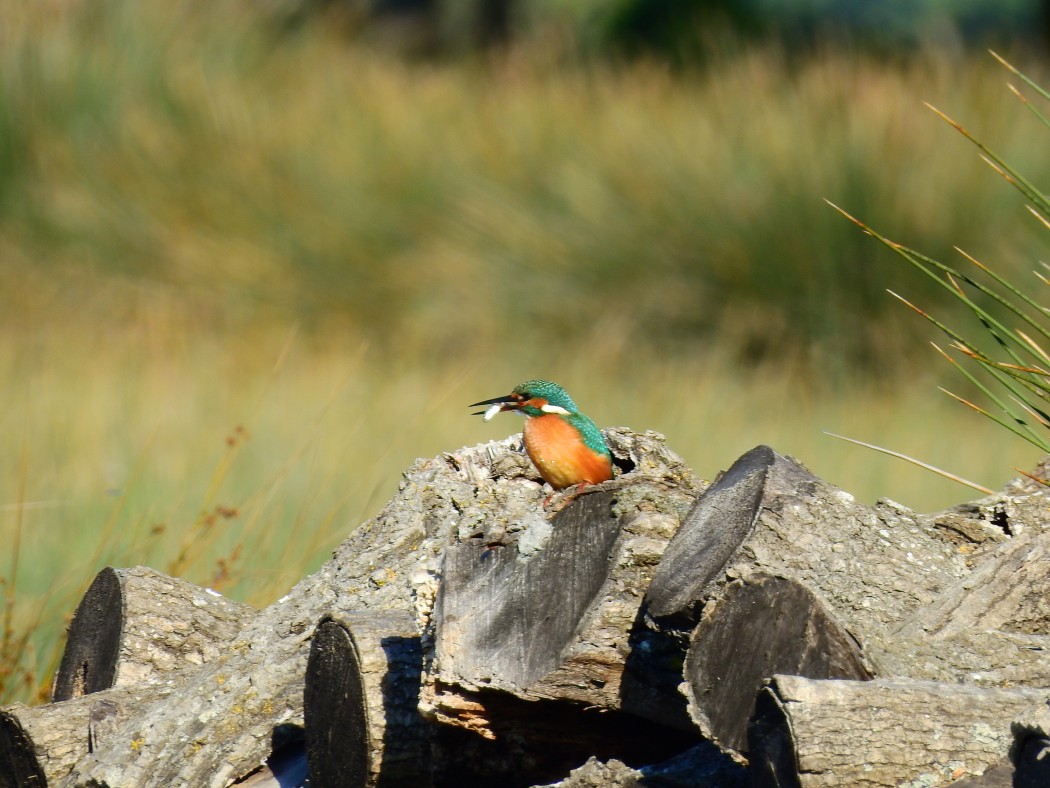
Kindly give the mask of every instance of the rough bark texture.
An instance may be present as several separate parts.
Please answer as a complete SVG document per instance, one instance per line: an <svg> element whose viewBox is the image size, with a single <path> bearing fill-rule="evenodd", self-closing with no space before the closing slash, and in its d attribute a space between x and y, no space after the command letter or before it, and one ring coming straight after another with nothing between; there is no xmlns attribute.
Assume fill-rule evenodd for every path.
<svg viewBox="0 0 1050 788"><path fill-rule="evenodd" d="M114 742L79 762L74 774L78 784L121 786L129 784L223 786L255 770L271 750L274 729L284 725L301 725L303 684L310 637L318 620L329 610L382 609L416 611L422 623L428 621L440 575L442 550L450 544L466 539L492 545L513 537L523 552L538 550L552 529L541 504L545 494L533 467L519 450L520 438L510 438L420 461L406 473L399 492L380 514L356 529L319 571L300 582L290 593L249 620L221 657L200 667L167 702L144 706L116 735ZM655 474L663 485L672 481L699 493L698 482L656 435L611 429L605 432L621 469L631 469L639 483ZM659 486L649 492L659 506Z"/></svg>
<svg viewBox="0 0 1050 788"><path fill-rule="evenodd" d="M61 681L63 692L79 693L132 680L135 685L36 709L12 706L0 715L0 785L28 784L69 771L68 786L162 786L288 785L300 782L309 755L315 784L478 786L593 785L738 786L746 768L729 758L749 749L758 784L866 785L895 763L909 785L934 786L956 779L991 780L1006 770L1003 728L1014 724L1015 780L1040 780L1047 729L1036 729L1044 691L992 688L1050 683L1046 497L1021 481L1006 494L923 517L888 501L867 508L765 446L746 454L701 497L703 486L655 434L607 430L619 474L602 485L545 498L547 491L514 437L417 462L383 512L353 532L324 566L271 606L252 615L148 570L105 570L79 608ZM756 691L777 672L811 677L780 676L759 697L749 739L744 737ZM876 681L816 681L833 677L871 678ZM238 629L224 638L215 621Z"/></svg>
<svg viewBox="0 0 1050 788"><path fill-rule="evenodd" d="M754 693L743 692L741 688L760 687L772 673L831 678L867 680L873 678L856 643L808 588L789 580L756 573L729 585L718 599L707 606L701 620L693 632L685 664L685 690L694 719L705 736L734 751L747 751L746 726L754 710Z"/></svg>
<svg viewBox="0 0 1050 788"><path fill-rule="evenodd" d="M686 674L690 714L705 734L733 751L746 751L746 723L758 687L774 673L795 673L815 678L863 678L875 675L974 681L981 677L984 684L1044 684L1050 674L1050 641L1030 631L1043 625L1046 605L1038 590L1047 570L1040 564L1045 536L1016 546L1008 542L1010 517L1003 499L925 518L888 501L867 507L765 446L747 453L702 495L667 549L647 595L646 622L656 631L670 632L694 625ZM975 583L988 582L1025 567L1032 570L1037 592L1028 592L1023 581L1013 578L1003 599L985 590L972 598L974 567L982 569ZM944 629L941 641L915 632L919 621ZM979 628L994 622L1027 629L1023 632L992 632ZM1039 507L1021 502L1017 507L1031 515Z"/></svg>
<svg viewBox="0 0 1050 788"><path fill-rule="evenodd" d="M55 785L68 776L76 763L90 752L102 747L133 711L145 703L165 698L172 692L169 687L153 685L106 690L66 701L31 707L18 704L0 710L0 786L4 788Z"/></svg>
<svg viewBox="0 0 1050 788"><path fill-rule="evenodd" d="M153 679L177 669L204 664L220 654L254 610L246 605L229 600L218 594L144 567L117 569L106 567L97 575L78 606L70 625L63 657L54 681L52 701L63 701L112 687L129 686Z"/></svg>
<svg viewBox="0 0 1050 788"><path fill-rule="evenodd" d="M1028 689L995 689L903 679L879 679L867 682L819 680L777 675L760 696L750 734L753 777L757 786L895 786L908 781L916 785L943 785L970 775L980 775L1007 755L1012 742L1011 719L1045 707L1046 692Z"/></svg>
<svg viewBox="0 0 1050 788"><path fill-rule="evenodd" d="M660 788L744 788L751 784L746 770L723 755L709 743L701 743L666 761L633 769L619 760L602 761L593 757L573 771L563 780L550 784L549 788L638 788L642 786L652 786Z"/></svg>
<svg viewBox="0 0 1050 788"><path fill-rule="evenodd" d="M780 456L767 447L759 447L745 455L697 503L669 547L668 556L688 555L690 560L670 561L658 568L648 600L649 615L656 620L681 618L693 611L689 624L695 624L702 609L738 579L757 573L791 578L807 586L837 613L845 627L863 641L866 633L891 631L916 610L933 604L946 587L970 572L967 558L940 528L907 510L887 502L871 507L856 503L851 495L820 480L791 459ZM689 562L695 566L691 594L672 596L664 592ZM755 517L741 517L728 528L720 527L727 498L745 501L745 513L755 511ZM1001 530L977 521L985 539L1006 539ZM733 488L744 487L738 495Z"/></svg>
<svg viewBox="0 0 1050 788"><path fill-rule="evenodd" d="M1029 529L996 547L978 567L947 589L939 600L919 613L898 630L898 635L909 636L950 637L974 630L997 630L1022 634L1050 634L1050 531Z"/></svg>
<svg viewBox="0 0 1050 788"><path fill-rule="evenodd" d="M474 694L480 689L497 690L528 700L568 699L597 708L630 711L665 725L690 729L682 701L674 686L646 691L624 676L631 649L630 641L648 577L696 492L692 487L679 491L668 485L661 491L661 510L654 505L657 479L640 482L629 477L602 490L584 494L553 518L553 529L541 551L523 556L514 542L498 547L463 542L447 550L434 622L435 638L434 658L427 676L428 688L441 684L446 690L434 703L438 713L448 712L451 687L456 686ZM481 722L477 714L471 714L471 727ZM643 510L639 496L644 497L647 507Z"/></svg>
<svg viewBox="0 0 1050 788"><path fill-rule="evenodd" d="M595 753L645 764L643 752L668 757L696 740L676 689L681 673L672 681L654 682L643 667L650 652L640 653L633 642L641 600L657 561L701 488L679 458L662 448L642 451L609 432L614 453L631 472L571 499L571 493L552 503L558 513L549 520L534 503L493 524L479 520L473 536L446 549L433 611L420 607L428 622L424 641L427 656L421 708L435 720L464 732L444 731L436 743L438 757L454 748L476 784L527 785L546 774L563 774ZM478 499L515 500L523 485L520 466L500 466L496 478L476 479ZM458 774L438 774L439 782L467 779L461 766ZM658 723L644 725L637 716Z"/></svg>
<svg viewBox="0 0 1050 788"><path fill-rule="evenodd" d="M430 727L417 710L423 656L414 616L405 611L357 611L323 617L313 637L306 673L304 703L306 745L310 767L310 782L314 788L351 788L355 786L400 785L424 786L430 783Z"/></svg>
<svg viewBox="0 0 1050 788"><path fill-rule="evenodd" d="M951 788L1016 788L1014 781L1014 766L1006 758L989 767L986 771L979 775L969 776L950 783Z"/></svg>
<svg viewBox="0 0 1050 788"><path fill-rule="evenodd" d="M879 665L883 675L897 675L941 681L964 681L982 686L1045 686L1050 683L1050 544L1050 533L1042 529L1046 514L1026 519L1031 525L1004 543L986 544L979 557L982 562L968 574L949 586L935 603L915 613L897 630L870 645L868 653ZM1031 513L1032 500L1022 502Z"/></svg>

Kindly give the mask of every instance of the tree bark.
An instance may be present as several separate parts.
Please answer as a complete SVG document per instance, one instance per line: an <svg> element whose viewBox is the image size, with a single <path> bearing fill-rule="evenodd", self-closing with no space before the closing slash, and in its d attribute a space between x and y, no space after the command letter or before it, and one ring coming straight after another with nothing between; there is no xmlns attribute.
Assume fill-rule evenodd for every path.
<svg viewBox="0 0 1050 788"><path fill-rule="evenodd" d="M804 586L784 578L756 574L728 585L721 596L705 608L701 621L693 631L684 669L685 678L684 691L689 700L689 712L704 735L733 752L747 751L747 726L755 708L755 695L746 688L759 687L774 673L823 678L868 680L873 676L856 642L818 598Z"/></svg>
<svg viewBox="0 0 1050 788"><path fill-rule="evenodd" d="M950 783L951 788L1016 788L1014 781L1014 768L1008 759L1002 759L986 769L982 774L965 777Z"/></svg>
<svg viewBox="0 0 1050 788"><path fill-rule="evenodd" d="M423 787L430 783L430 729L417 710L422 659L419 631L413 616L405 611L356 611L343 614L330 614L320 621L312 639L306 674L304 702L305 732L311 786L339 788L409 785Z"/></svg>
<svg viewBox="0 0 1050 788"><path fill-rule="evenodd" d="M938 601L924 609L897 630L896 635L903 637L951 637L975 630L997 630L1021 634L1050 635L1050 532L1031 528L988 551L980 565L947 589Z"/></svg>
<svg viewBox="0 0 1050 788"><path fill-rule="evenodd" d="M1050 678L1050 532L1030 526L1006 542L985 545L979 566L950 585L936 602L912 614L901 627L869 645L866 653L879 665L881 675L907 676L938 681L963 681L982 686L1047 686Z"/></svg>
<svg viewBox="0 0 1050 788"><path fill-rule="evenodd" d="M988 683L1042 683L1050 673L1050 643L1041 635L973 631L969 623L950 629L952 643L899 633L902 624L935 609L986 610L989 620L1007 620L1011 606L1024 599L1031 612L1026 620L1041 622L1044 606L1037 593L1024 596L1021 582L1013 581L1016 593L999 604L989 598L963 606L954 590L967 588L976 566L989 578L1038 563L1042 549L1017 547L1009 559L994 559L1007 536L1008 512L1002 500L927 518L886 501L870 508L856 503L850 495L818 479L796 463L763 446L748 452L702 495L665 552L646 597L646 622L653 630L671 633L693 627L686 666L691 715L704 734L732 751L746 751L746 726L758 687L774 673L793 673L815 678L866 678L891 675L970 681L979 662ZM1046 574L1042 568L1032 573L1039 579Z"/></svg>
<svg viewBox="0 0 1050 788"><path fill-rule="evenodd" d="M470 734L464 737L445 730L436 747L460 749L456 763L469 762L475 781L525 785L582 764L591 753L636 762L648 745L667 757L689 746L696 738L677 689L681 670L664 683L654 682L646 666L650 652L642 652L633 641L642 596L665 546L698 493L697 483L678 458L666 452L620 452L631 457L633 472L582 493L549 520L532 519L492 533L451 545L445 552L440 587L424 643L434 645L427 651L421 707L436 720ZM629 712L657 724L647 724L602 712ZM463 759L462 748L470 748L471 756ZM652 650L654 660L664 656Z"/></svg>
<svg viewBox="0 0 1050 788"><path fill-rule="evenodd" d="M673 686L648 690L624 677L631 648L630 638L649 575L692 498L692 491L664 491L663 511L639 513L635 504L624 504L645 485L635 480L627 480L584 495L553 518L553 530L542 550L523 558L514 544L494 548L479 544L462 543L448 548L434 621L435 643L433 666L427 676L428 688L441 684L446 690L437 711L448 710L448 695L455 685L475 694L480 689L497 690L530 700L571 700L597 708L630 711L665 725L689 730L682 699ZM644 668L636 659L631 668L644 674ZM472 712L471 726L478 724L479 716Z"/></svg>
<svg viewBox="0 0 1050 788"><path fill-rule="evenodd" d="M417 462L384 510L352 533L324 566L271 606L251 615L230 611L234 635L215 635L209 594L145 570L105 570L81 605L63 685L81 693L101 684L136 680L137 684L68 702L94 705L5 710L0 720L0 785L9 768L30 781L61 763L70 786L185 785L203 788L296 780L309 756L315 784L525 787L564 779L564 784L739 786L744 771L699 732L735 754L747 749L763 778L858 785L851 768L872 771L915 756L874 748L897 723L918 743L974 750L983 767L1004 757L998 723L1032 715L1032 694L962 685L1046 682L1049 666L1045 500L1040 492L995 497L934 515L918 516L888 501L868 508L764 446L745 454L708 492L656 435L607 430L618 474L603 485L556 494L548 508L545 488L515 437ZM923 706L949 719L944 737L927 743ZM933 773L938 780L976 776L979 768L965 758ZM770 676L785 673L759 696L750 741L744 734L756 692ZM865 678L908 674L911 680L815 681L827 677ZM855 748L852 766L834 747ZM1030 705L1002 711L1020 697Z"/></svg>
<svg viewBox="0 0 1050 788"><path fill-rule="evenodd" d="M79 604L70 625L63 657L53 685L52 701L63 701L113 687L134 685L188 666L198 666L218 657L244 622L255 611L248 606L225 598L218 594L144 567L117 569L107 567L98 573Z"/></svg>
<svg viewBox="0 0 1050 788"><path fill-rule="evenodd" d="M919 779L925 784L944 784L986 771L1007 755L1012 741L1010 720L1045 707L1046 691L1026 689L993 689L906 679L879 679L864 682L824 680L778 675L761 691L749 732L752 776L756 787L846 785L859 787L894 786Z"/></svg>
<svg viewBox="0 0 1050 788"><path fill-rule="evenodd" d="M953 539L935 522L886 501L873 508L856 503L853 496L817 478L800 465L762 445L742 456L697 502L669 546L646 597L647 614L657 625L692 628L704 607L737 579L755 573L788 577L807 586L838 612L846 627L860 638L867 630L891 631L914 611L935 603L945 587L969 573L974 556L961 553ZM984 541L1007 539L1001 529L976 517L969 519Z"/></svg>
<svg viewBox="0 0 1050 788"><path fill-rule="evenodd" d="M387 609L413 611L427 623L440 579L442 551L451 544L467 540L487 545L515 539L519 550L537 550L551 527L541 503L546 496L535 470L519 450L520 437L455 451L417 464L406 473L398 493L376 517L357 528L318 572L304 579L284 597L249 619L221 656L193 672L166 702L143 706L112 739L111 743L78 762L73 775L76 785L188 785L220 788L255 770L270 752L275 728L302 725L303 684L310 639L317 621L330 610ZM660 481L648 494L658 502L660 486L673 477L680 486L700 491L690 472L656 435L611 429L605 432L620 469L630 469L639 483L651 476Z"/></svg>
<svg viewBox="0 0 1050 788"><path fill-rule="evenodd" d="M661 788L745 788L751 784L748 773L741 765L733 762L710 743L703 742L664 762L633 768L618 760L603 761L593 757L576 769L572 770L566 778L550 785L549 788L637 788L641 786L657 786Z"/></svg>
<svg viewBox="0 0 1050 788"><path fill-rule="evenodd" d="M6 788L55 785L68 776L77 762L91 752L100 748L135 710L145 703L165 698L171 693L170 687L150 685L105 690L66 701L30 707L17 704L0 709L0 786Z"/></svg>

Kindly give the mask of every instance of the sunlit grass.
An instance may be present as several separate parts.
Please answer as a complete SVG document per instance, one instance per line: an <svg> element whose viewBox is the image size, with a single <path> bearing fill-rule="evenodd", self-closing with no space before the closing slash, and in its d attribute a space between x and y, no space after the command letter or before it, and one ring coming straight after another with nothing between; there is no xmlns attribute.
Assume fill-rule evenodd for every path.
<svg viewBox="0 0 1050 788"><path fill-rule="evenodd" d="M672 73L653 63L550 66L540 52L543 42L485 63L403 62L353 46L320 24L285 33L263 12L232 2L194 5L108 0L36 19L30 10L12 14L0 48L0 118L4 135L0 237L23 253L0 257L1 285L31 265L165 282L195 299L206 314L237 318L267 308L309 328L335 314L377 343L426 342L443 351L466 340L495 353L503 327L527 322L537 343L586 330L596 338L675 345L703 342L731 346L747 360L801 354L818 359L830 375L853 366L891 368L918 329L884 327L898 315L883 289L932 291L928 284L896 269L823 204L825 197L939 257L957 243L983 259L994 250L1019 265L1039 249L1038 231L1018 215L1013 196L989 186L988 174L923 106L923 100L978 119L974 130L1034 176L1050 172L1050 153L1037 140L1037 123L1009 113L1002 72L989 56L929 55L893 65L834 52L803 60L766 48L715 60L705 71ZM11 299L10 309L37 308L35 299Z"/></svg>

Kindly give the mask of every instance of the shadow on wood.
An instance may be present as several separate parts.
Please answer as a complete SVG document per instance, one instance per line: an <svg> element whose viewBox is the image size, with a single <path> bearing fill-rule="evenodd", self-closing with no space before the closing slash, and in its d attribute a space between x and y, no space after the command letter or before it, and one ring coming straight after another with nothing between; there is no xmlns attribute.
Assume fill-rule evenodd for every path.
<svg viewBox="0 0 1050 788"><path fill-rule="evenodd" d="M406 611L356 611L343 614L331 614L321 620L311 640L304 690L304 717L311 786L318 788L346 788L429 784L430 727L416 709L422 665L420 640L414 618Z"/></svg>

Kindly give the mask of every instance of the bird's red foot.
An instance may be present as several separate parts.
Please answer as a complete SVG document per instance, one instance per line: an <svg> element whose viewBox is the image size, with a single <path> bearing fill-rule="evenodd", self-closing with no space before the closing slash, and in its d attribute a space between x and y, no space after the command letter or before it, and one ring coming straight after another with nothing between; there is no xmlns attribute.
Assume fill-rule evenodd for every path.
<svg viewBox="0 0 1050 788"><path fill-rule="evenodd" d="M584 488L593 485L588 482L581 482L573 488L567 488L564 490L557 490L553 492L545 498L542 505L544 509L550 508L551 501L558 496L564 493L564 497L550 510L552 514L558 513L574 501L581 495Z"/></svg>

